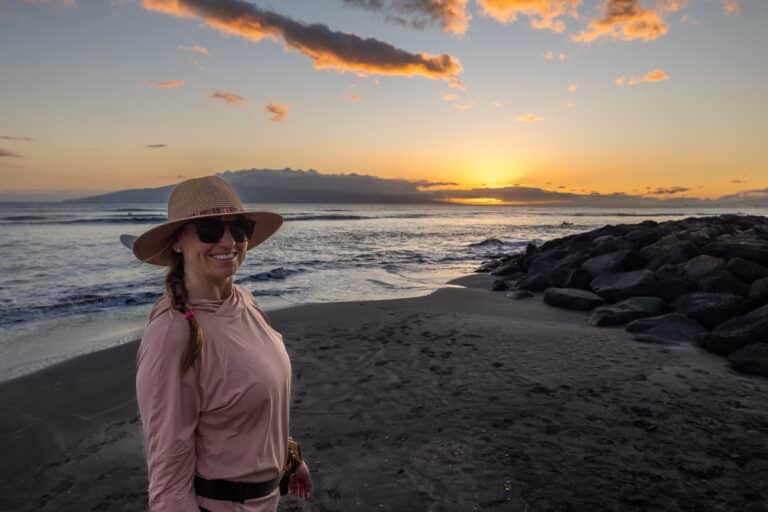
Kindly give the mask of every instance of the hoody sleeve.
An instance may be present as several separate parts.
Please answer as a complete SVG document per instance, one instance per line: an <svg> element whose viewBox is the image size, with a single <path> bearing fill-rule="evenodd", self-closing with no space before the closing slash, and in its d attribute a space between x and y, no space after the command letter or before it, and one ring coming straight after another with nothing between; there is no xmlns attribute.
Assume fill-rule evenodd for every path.
<svg viewBox="0 0 768 512"><path fill-rule="evenodd" d="M195 439L200 403L196 369L192 368L181 374L180 360L189 342L189 330L186 320L179 315L167 312L151 321L144 333L137 356L136 392L144 434L149 481L149 512L187 512L199 509L193 487L193 480L196 468Z"/></svg>

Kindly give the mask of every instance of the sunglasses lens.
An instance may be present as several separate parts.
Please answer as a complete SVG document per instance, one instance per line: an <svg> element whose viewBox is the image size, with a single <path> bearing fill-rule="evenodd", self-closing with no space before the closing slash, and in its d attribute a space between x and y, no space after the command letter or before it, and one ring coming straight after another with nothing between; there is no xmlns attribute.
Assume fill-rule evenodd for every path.
<svg viewBox="0 0 768 512"><path fill-rule="evenodd" d="M201 242L210 244L218 242L224 233L225 227L224 223L215 219L207 219L196 222L195 224L198 237Z"/></svg>
<svg viewBox="0 0 768 512"><path fill-rule="evenodd" d="M201 242L210 244L217 243L222 237L227 226L233 239L237 242L244 242L250 239L254 231L254 223L247 219L238 219L228 222L224 222L217 219L203 219L195 223L198 238Z"/></svg>
<svg viewBox="0 0 768 512"><path fill-rule="evenodd" d="M235 240L239 242L244 242L250 239L254 231L254 223L247 219L238 219L229 223L230 232Z"/></svg>

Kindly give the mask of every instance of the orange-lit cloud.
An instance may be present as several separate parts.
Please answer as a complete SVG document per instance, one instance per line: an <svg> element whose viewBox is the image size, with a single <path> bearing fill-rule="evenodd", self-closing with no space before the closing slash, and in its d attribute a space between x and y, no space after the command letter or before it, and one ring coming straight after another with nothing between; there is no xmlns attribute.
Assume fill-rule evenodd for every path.
<svg viewBox="0 0 768 512"><path fill-rule="evenodd" d="M465 34L472 16L467 12L467 0L344 0L345 4L373 11L382 11L387 13L387 20L408 27L419 29L425 28L428 24L437 23L446 31L456 34Z"/></svg>
<svg viewBox="0 0 768 512"><path fill-rule="evenodd" d="M270 121L276 122L280 122L284 121L288 113L289 109L288 105L282 105L272 102L271 102L264 107L266 111L273 115Z"/></svg>
<svg viewBox="0 0 768 512"><path fill-rule="evenodd" d="M512 23L516 21L519 15L525 15L529 17L532 27L539 29L548 29L561 34L565 29L565 24L561 17L578 17L578 9L583 0L477 0L483 14L503 23Z"/></svg>
<svg viewBox="0 0 768 512"><path fill-rule="evenodd" d="M189 51L205 55L208 55L209 53L208 49L204 47L197 45L192 46L190 47L181 45L177 45L177 49L187 51Z"/></svg>
<svg viewBox="0 0 768 512"><path fill-rule="evenodd" d="M10 151L0 148L0 157L11 157L18 158L22 156Z"/></svg>
<svg viewBox="0 0 768 512"><path fill-rule="evenodd" d="M216 91L209 96L212 98L221 100L229 104L234 105L239 105L244 104L246 100L242 97L236 94L228 92Z"/></svg>
<svg viewBox="0 0 768 512"><path fill-rule="evenodd" d="M448 92L449 93L445 93L442 95L442 99L447 102L451 102L455 101L459 99L458 95Z"/></svg>
<svg viewBox="0 0 768 512"><path fill-rule="evenodd" d="M24 0L24 3L36 5L45 5L55 7L68 7L72 8L76 7L76 0Z"/></svg>
<svg viewBox="0 0 768 512"><path fill-rule="evenodd" d="M416 75L449 81L450 85L461 86L457 76L462 72L462 66L456 58L448 54L434 55L424 53L416 54L399 49L387 43L371 38L363 38L353 34L335 31L322 24L305 24L279 14L261 9L253 4L238 0L143 0L143 8L180 17L200 17L211 27L258 42L265 38L276 40L282 39L287 48L304 54L313 60L315 69L334 69L338 71L368 74L411 76Z"/></svg>
<svg viewBox="0 0 768 512"><path fill-rule="evenodd" d="M361 102L363 98L359 95L352 94L347 96L347 99L352 102Z"/></svg>
<svg viewBox="0 0 768 512"><path fill-rule="evenodd" d="M742 5L736 0L722 0L722 5L723 9L726 14L734 14L740 12L744 9Z"/></svg>
<svg viewBox="0 0 768 512"><path fill-rule="evenodd" d="M176 88L181 87L185 84L184 80L168 80L170 81L156 82L152 82L153 86L161 88Z"/></svg>
<svg viewBox="0 0 768 512"><path fill-rule="evenodd" d="M544 54L544 56L545 60L550 61L552 61L554 58L553 52L551 51L549 51Z"/></svg>
<svg viewBox="0 0 768 512"><path fill-rule="evenodd" d="M671 187L659 187L654 189L650 189L645 193L648 195L670 195L690 191L691 189L687 187L675 186Z"/></svg>
<svg viewBox="0 0 768 512"><path fill-rule="evenodd" d="M576 84L570 84L567 88L568 91L570 92L574 92L578 89L578 85Z"/></svg>
<svg viewBox="0 0 768 512"><path fill-rule="evenodd" d="M466 111L472 108L471 104L452 103L452 107L460 111Z"/></svg>
<svg viewBox="0 0 768 512"><path fill-rule="evenodd" d="M679 11L687 6L689 0L656 0L657 10L664 13L671 13Z"/></svg>
<svg viewBox="0 0 768 512"><path fill-rule="evenodd" d="M650 83L664 81L670 78L668 74L663 70L659 69L655 69L647 73L641 77L629 78L622 76L616 78L614 82L618 87L626 84L633 85L637 85L643 83Z"/></svg>
<svg viewBox="0 0 768 512"><path fill-rule="evenodd" d="M600 18L591 20L585 30L571 38L573 41L588 43L602 37L606 37L628 41L638 39L649 41L662 36L667 33L668 27L658 12L653 10L645 10L639 4L639 0L606 0L602 6L604 15ZM662 10L669 9L672 3L662 2L658 8Z"/></svg>
<svg viewBox="0 0 768 512"><path fill-rule="evenodd" d="M522 115L517 117L517 120L521 122L530 123L537 122L541 120L542 120L542 118L536 115L530 114L526 114L528 115Z"/></svg>
<svg viewBox="0 0 768 512"><path fill-rule="evenodd" d="M151 149L160 149L169 147L166 145L168 144L147 144L143 147Z"/></svg>

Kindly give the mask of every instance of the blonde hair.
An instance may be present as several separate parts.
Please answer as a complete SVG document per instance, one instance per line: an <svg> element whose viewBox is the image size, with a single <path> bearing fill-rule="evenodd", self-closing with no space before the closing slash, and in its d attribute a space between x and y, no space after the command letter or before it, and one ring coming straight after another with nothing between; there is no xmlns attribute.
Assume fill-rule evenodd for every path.
<svg viewBox="0 0 768 512"><path fill-rule="evenodd" d="M182 254L171 252L171 257L172 261L165 279L165 286L167 294L170 299L172 308L184 314L190 311L188 303L188 294L184 280L184 262ZM182 375L199 361L202 353L203 339L203 335L202 330L197 320L192 314L186 317L190 327L190 336L187 348L181 359L181 371Z"/></svg>

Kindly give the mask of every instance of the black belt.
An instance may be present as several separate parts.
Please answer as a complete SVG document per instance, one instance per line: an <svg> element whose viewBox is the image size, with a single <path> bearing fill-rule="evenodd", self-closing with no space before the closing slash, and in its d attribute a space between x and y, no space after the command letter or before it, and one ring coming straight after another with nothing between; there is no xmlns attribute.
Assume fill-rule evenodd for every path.
<svg viewBox="0 0 768 512"><path fill-rule="evenodd" d="M264 497L272 493L281 483L281 478L279 477L269 481L254 483L229 481L227 480L208 480L196 475L194 478L194 488L197 495L207 498L228 501L243 503L247 500Z"/></svg>

